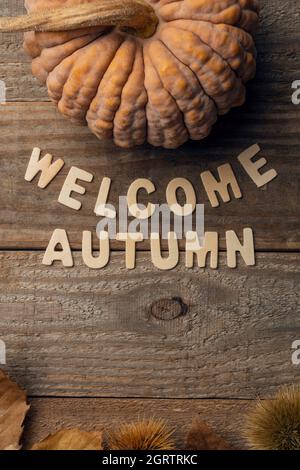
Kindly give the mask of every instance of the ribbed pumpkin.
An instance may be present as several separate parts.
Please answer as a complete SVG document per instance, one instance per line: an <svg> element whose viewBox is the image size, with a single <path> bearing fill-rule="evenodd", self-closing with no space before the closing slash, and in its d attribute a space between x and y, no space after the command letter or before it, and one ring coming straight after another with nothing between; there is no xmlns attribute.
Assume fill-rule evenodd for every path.
<svg viewBox="0 0 300 470"><path fill-rule="evenodd" d="M122 147L131 147L148 141L151 145L174 149L189 139L200 140L208 135L219 114L226 114L232 107L242 105L245 99L245 83L255 75L255 47L251 34L258 26L258 0L150 0L146 3L142 0L26 0L25 5L29 13L37 13L47 10L64 9L66 21L60 25L52 18L52 27L47 18L34 26L35 31L25 33L24 48L32 58L32 72L39 80L46 83L50 97L56 102L61 113L74 121L87 123L93 133L100 139L113 139L116 144ZM90 12L101 4L98 21ZM84 23L77 15L85 8Z"/></svg>

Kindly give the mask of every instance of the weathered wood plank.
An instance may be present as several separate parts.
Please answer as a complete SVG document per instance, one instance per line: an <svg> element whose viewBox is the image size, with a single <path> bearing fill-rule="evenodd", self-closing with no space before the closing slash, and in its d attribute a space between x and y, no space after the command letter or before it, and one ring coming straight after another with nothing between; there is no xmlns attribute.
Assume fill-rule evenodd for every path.
<svg viewBox="0 0 300 470"><path fill-rule="evenodd" d="M24 59L23 62L11 63L3 65L0 64L0 80L5 83L6 93L6 98L7 102L30 101L44 101L49 102L50 100L47 95L45 87L36 80L31 74L31 70L30 65L27 59Z"/></svg>
<svg viewBox="0 0 300 470"><path fill-rule="evenodd" d="M30 399L31 409L25 424L24 443L28 449L31 445L63 427L69 428L78 427L88 430L101 430L105 433L110 431L120 423L135 421L144 417L155 417L165 419L169 426L175 428L175 438L178 449L183 448L187 432L193 419L197 414L237 449L243 449L247 446L243 438L243 430L245 425L244 418L247 412L252 405L252 401L244 400L191 400L129 399L87 399L36 398Z"/></svg>
<svg viewBox="0 0 300 470"><path fill-rule="evenodd" d="M244 123L234 111L229 121L224 118L205 143L190 143L175 151L153 149L149 146L127 151L116 148L112 143L101 143L84 127L77 127L64 120L50 103L10 103L0 108L0 155L2 184L0 188L1 217L0 222L0 248L46 248L54 228L67 228L73 248L80 248L82 230L95 230L97 219L93 212L102 178L107 175L113 180L108 203L116 205L119 196L127 194L128 187L136 177L150 178L158 190L150 197L153 203L164 203L167 184L173 177L186 177L193 183L199 203L205 203L205 229L220 232L220 246L224 249L224 234L227 229L235 229L240 235L244 226L251 226L255 233L257 250L299 250L299 167L298 160L300 148L299 141L300 116L295 110L292 119L285 114L280 114L280 121L277 114L256 115L254 108L245 115ZM234 200L217 208L211 207L201 182L200 173L208 169L215 171L220 164L231 162L237 176L243 195L243 200ZM57 157L65 158L66 166L46 190L38 189L36 181L29 183L23 180L32 149L35 145ZM262 150L261 154L269 161L268 168L275 168L279 176L266 187L258 189L241 167L236 158L239 153L256 142L260 143ZM74 164L96 175L92 184L86 183L87 191L85 197L79 196L83 203L82 209L78 212L56 203L66 174ZM114 241L113 248L120 248L120 244ZM140 248L149 249L147 241Z"/></svg>
<svg viewBox="0 0 300 470"><path fill-rule="evenodd" d="M74 269L63 269L60 264L49 268L41 265L42 253L2 252L0 258L0 333L7 346L8 371L32 395L119 397L198 398L207 397L253 398L257 394L268 396L280 385L293 382L300 379L300 369L291 362L291 343L300 336L299 295L299 254L258 254L256 268L244 267L241 262L238 270L227 268L222 255L219 271L184 268L183 259L174 271L162 272L154 268L149 260L149 253L138 253L136 270L128 271L124 265L124 253L114 253L108 266L102 271L92 271L83 266L77 252ZM160 319L172 316L177 318L167 321Z"/></svg>

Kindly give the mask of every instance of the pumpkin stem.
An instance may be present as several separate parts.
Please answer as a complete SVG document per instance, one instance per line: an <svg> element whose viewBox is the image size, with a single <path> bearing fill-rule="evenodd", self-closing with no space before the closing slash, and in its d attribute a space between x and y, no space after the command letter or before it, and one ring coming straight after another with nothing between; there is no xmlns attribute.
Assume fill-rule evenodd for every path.
<svg viewBox="0 0 300 470"><path fill-rule="evenodd" d="M27 31L54 32L72 30L82 28L98 26L116 26L126 30L134 31L136 35L143 37L148 37L152 36L156 29L158 22L157 17L152 7L145 0L96 0L93 2L80 4L78 5L61 7L33 12L23 16L15 17L4 17L0 18L0 32Z"/></svg>

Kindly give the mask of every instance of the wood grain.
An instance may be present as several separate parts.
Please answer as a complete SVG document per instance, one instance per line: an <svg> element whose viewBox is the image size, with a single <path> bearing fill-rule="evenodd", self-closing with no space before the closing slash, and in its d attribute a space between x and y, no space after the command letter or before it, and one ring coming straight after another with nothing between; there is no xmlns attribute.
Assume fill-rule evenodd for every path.
<svg viewBox="0 0 300 470"><path fill-rule="evenodd" d="M238 449L245 448L246 444L243 438L243 431L245 424L245 415L252 405L252 401L244 400L189 400L185 399L179 400L161 399L82 399L36 398L30 399L31 409L25 424L24 445L28 448L34 443L46 437L49 433L53 433L63 427L79 427L85 430L102 430L106 433L123 422L132 422L144 417L155 417L165 419L169 426L175 428L175 438L178 448L184 448L185 437L193 419L197 414L233 445Z"/></svg>
<svg viewBox="0 0 300 470"><path fill-rule="evenodd" d="M245 413L252 402L236 398L268 397L280 385L300 381L299 368L291 363L291 343L300 336L299 298L299 255L299 200L300 108L291 104L291 83L300 77L300 20L298 0L261 0L261 28L256 37L258 56L257 76L247 87L247 103L219 120L211 136L202 143L189 143L174 152L145 146L129 151L118 149L109 143L101 143L85 128L76 127L61 117L47 96L46 89L33 78L29 59L22 53L22 34L0 34L0 80L4 80L7 91L7 105L0 105L0 156L1 174L0 197L0 249L17 250L0 252L0 337L6 341L9 373L32 395L44 398L30 398L32 406L25 436L27 446L63 426L106 429L121 420L130 420L146 415L163 417L177 428L176 436L179 446L191 420L197 413L237 447L245 447L242 434ZM46 246L55 227L67 229L73 248L80 249L81 230L94 230L98 218L92 215L99 185L103 176L109 176L113 183L109 201L115 204L118 196L126 193L129 184L137 177L150 178L157 187L152 202L165 202L165 187L172 177L187 177L194 184L199 202L205 202L205 229L220 232L220 249L225 249L224 231L234 229L240 236L245 226L253 227L257 251L286 251L286 253L258 253L256 267L231 270L225 266L224 254L218 271L183 268L183 260L176 270L162 273L151 266L148 252L139 252L136 271L128 272L124 266L124 252L113 253L109 267L100 271L92 271L83 266L80 253L75 256L76 267L72 270L41 266L42 250ZM199 173L228 162L232 164L243 193L243 199L211 209L200 182ZM65 159L66 165L60 175L44 191L23 180L33 146ZM262 154L278 172L278 178L259 191L235 160L238 154L254 143L261 144ZM87 195L80 197L83 207L79 214L58 204L57 199L66 174L73 164L95 174L94 182L87 186ZM0 15L15 15L24 13L24 0L3 0ZM113 249L122 250L124 246L115 241ZM149 244L143 243L138 249L149 250ZM127 399L113 397L140 397Z"/></svg>
<svg viewBox="0 0 300 470"><path fill-rule="evenodd" d="M41 266L42 252L2 252L0 258L0 330L7 347L8 371L31 395L52 396L195 398L209 397L228 398L253 398L257 394L268 397L278 386L299 380L299 370L291 362L291 344L300 335L299 298L299 254L258 254L256 267L251 268L240 265L238 270L226 268L223 255L219 271L183 268L183 261L174 271L164 272L154 269L149 261L149 253L139 253L136 271L126 271L124 264L124 253L114 253L108 267L101 271L91 271L82 265L79 252L75 257L75 269L63 269L61 265L50 267ZM174 315L174 302L180 304L180 314Z"/></svg>
<svg viewBox="0 0 300 470"><path fill-rule="evenodd" d="M50 103L9 103L0 109L0 155L2 182L0 189L1 212L0 227L0 248L32 248L45 250L54 228L65 228L68 232L72 246L78 250L81 246L82 229L94 231L98 220L93 213L101 181L106 175L113 180L108 203L116 205L119 196L126 195L129 186L136 177L150 178L158 189L150 198L155 203L164 203L166 199L165 193L167 185L173 177L186 177L193 183L199 203L205 203L205 231L219 231L221 248L225 248L224 237L226 230L235 230L241 236L243 227L250 226L254 231L257 250L298 250L300 246L299 235L299 168L298 159L300 146L295 127L300 125L300 114L293 121L284 113L281 120L271 114L265 117L264 126L260 118L255 120L255 110L247 114L240 130L240 117L232 112L231 123L222 121L213 135L203 144L191 143L175 151L158 150L145 146L140 149L125 151L109 143L102 144L83 127L75 127L64 120ZM208 169L215 173L218 166L227 162L231 162L243 194L243 200L234 200L217 208L211 207L201 182L200 173ZM25 182L24 177L31 153L34 146L65 160L65 168L45 190L37 189L37 181ZM258 189L237 161L238 154L257 141L261 144L261 156L265 156L269 162L267 168L275 168L279 176L266 187ZM77 197L82 201L82 209L78 212L61 205L57 201L64 180L71 166L77 166L94 174L93 184L85 183L86 195ZM283 126L286 121L285 134L278 137L278 125ZM140 249L149 249L147 241L140 245ZM111 245L116 249L120 249L121 245L116 241ZM141 201L147 203L146 195ZM94 245L98 244L95 236Z"/></svg>
<svg viewBox="0 0 300 470"><path fill-rule="evenodd" d="M0 189L1 216L0 225L0 249L45 249L52 232L56 227L67 228L73 248L80 249L81 229L94 230L98 219L92 214L102 176L110 176L113 181L110 202L116 204L119 195L125 195L129 184L137 177L150 178L158 188L153 200L157 203L165 202L165 188L171 178L180 176L190 179L195 186L199 202L205 202L205 229L220 232L220 247L224 249L224 231L232 229L241 235L243 227L250 226L254 229L257 250L299 250L299 159L300 145L299 140L300 118L299 107L291 105L291 84L300 69L300 18L297 14L297 1L265 0L262 4L262 25L257 37L258 55L258 71L256 79L248 85L248 103L240 109L233 110L228 116L222 117L209 138L199 143L189 143L175 151L156 149L146 146L128 151L118 149L109 143L101 143L85 128L80 128L63 119L49 101L44 87L38 85L31 75L29 60L25 58L20 46L22 38L19 34L3 34L0 44L0 78L6 82L8 103L0 108L0 159L3 184ZM233 164L244 196L242 201L233 201L216 209L211 208L200 182L199 173L208 169L215 171L218 166L228 161ZM37 190L35 182L31 185L23 180L28 160L34 146L40 146L43 150L65 159L66 165L63 171L46 191ZM258 190L236 162L237 155L255 142L262 146L262 153L269 161L269 167L274 167L280 176L267 187ZM94 183L88 186L87 194L82 198L83 208L78 214L56 203L65 176L72 165L80 166L95 175ZM3 14L21 14L23 10L23 0L4 2ZM123 249L119 242L113 242L113 249ZM150 249L147 242L140 245L139 249Z"/></svg>

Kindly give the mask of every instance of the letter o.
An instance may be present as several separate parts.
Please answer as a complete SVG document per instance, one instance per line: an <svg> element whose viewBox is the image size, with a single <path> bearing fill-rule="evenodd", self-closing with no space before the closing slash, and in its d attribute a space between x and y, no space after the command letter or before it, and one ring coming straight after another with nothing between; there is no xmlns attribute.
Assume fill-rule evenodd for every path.
<svg viewBox="0 0 300 470"><path fill-rule="evenodd" d="M195 209L196 205L196 196L194 188L191 182L184 178L175 178L169 182L166 191L166 196L167 202L170 208L175 215L182 216L187 216L193 213ZM178 202L176 193L179 188L183 189L186 199L186 203L182 207Z"/></svg>

